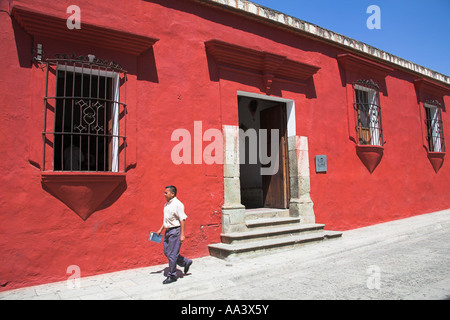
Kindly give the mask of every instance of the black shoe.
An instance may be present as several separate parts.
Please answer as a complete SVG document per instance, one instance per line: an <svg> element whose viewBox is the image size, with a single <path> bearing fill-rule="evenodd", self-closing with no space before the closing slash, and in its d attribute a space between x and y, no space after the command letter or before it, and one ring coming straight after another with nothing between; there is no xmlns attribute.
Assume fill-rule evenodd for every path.
<svg viewBox="0 0 450 320"><path fill-rule="evenodd" d="M186 273L188 272L191 265L192 265L192 261L189 262L189 264L188 262L184 268L184 274L188 274Z"/></svg>
<svg viewBox="0 0 450 320"><path fill-rule="evenodd" d="M163 284L169 284L177 281L177 278L167 277L163 282Z"/></svg>

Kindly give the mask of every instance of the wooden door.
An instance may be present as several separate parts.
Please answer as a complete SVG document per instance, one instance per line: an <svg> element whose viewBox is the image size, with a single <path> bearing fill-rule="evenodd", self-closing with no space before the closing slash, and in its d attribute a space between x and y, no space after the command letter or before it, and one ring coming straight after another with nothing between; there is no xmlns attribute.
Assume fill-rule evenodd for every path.
<svg viewBox="0 0 450 320"><path fill-rule="evenodd" d="M289 202L289 180L288 159L286 113L286 106L283 102L278 105L261 111L260 116L260 123L261 129L267 129L267 144L268 142L267 150L268 156L271 157L271 129L275 129L279 130L279 169L274 175L262 175L263 191L263 195L264 207L277 208L288 208ZM261 165L264 167L269 167L270 163L266 165Z"/></svg>

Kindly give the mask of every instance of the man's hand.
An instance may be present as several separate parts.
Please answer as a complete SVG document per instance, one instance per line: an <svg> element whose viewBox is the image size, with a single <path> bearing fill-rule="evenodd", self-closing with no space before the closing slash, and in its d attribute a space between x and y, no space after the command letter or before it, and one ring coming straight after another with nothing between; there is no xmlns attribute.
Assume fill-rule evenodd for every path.
<svg viewBox="0 0 450 320"><path fill-rule="evenodd" d="M180 241L183 242L184 242L185 238L185 236L186 235L182 234L180 236Z"/></svg>
<svg viewBox="0 0 450 320"><path fill-rule="evenodd" d="M157 232L158 236L160 236L164 228L162 225L161 227Z"/></svg>

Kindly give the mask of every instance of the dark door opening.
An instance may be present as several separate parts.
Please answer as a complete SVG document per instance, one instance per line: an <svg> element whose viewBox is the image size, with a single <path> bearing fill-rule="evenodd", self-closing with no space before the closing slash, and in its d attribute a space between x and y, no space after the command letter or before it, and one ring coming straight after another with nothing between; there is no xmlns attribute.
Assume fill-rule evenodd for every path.
<svg viewBox="0 0 450 320"><path fill-rule="evenodd" d="M262 207L273 208L289 208L289 176L288 163L287 130L286 104L280 102L239 96L238 99L240 136L239 140L240 148L240 172L241 194L241 203L247 208L258 208ZM261 169L272 167L273 163L261 164L260 152L266 153L267 157L272 161L276 156L271 154L272 147L271 143L273 130L277 130L278 135L278 139L274 140L278 144L278 148L274 148L278 153L278 170L274 170L274 174L262 174ZM261 137L265 137L260 130L267 129L267 139L263 139L266 145L265 150L260 150Z"/></svg>

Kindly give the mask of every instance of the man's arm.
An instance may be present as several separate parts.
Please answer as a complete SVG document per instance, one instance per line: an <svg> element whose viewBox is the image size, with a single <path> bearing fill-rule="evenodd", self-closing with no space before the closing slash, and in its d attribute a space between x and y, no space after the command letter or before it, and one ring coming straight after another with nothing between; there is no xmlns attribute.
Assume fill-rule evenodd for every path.
<svg viewBox="0 0 450 320"><path fill-rule="evenodd" d="M180 223L181 228L180 233L180 240L182 243L185 239L185 235L184 233L185 227L185 220L181 220Z"/></svg>
<svg viewBox="0 0 450 320"><path fill-rule="evenodd" d="M159 237L162 232L164 228L164 223L160 228L157 233L158 235Z"/></svg>

